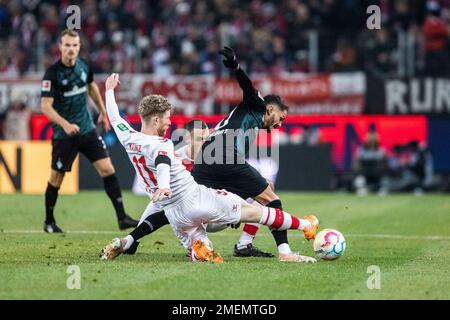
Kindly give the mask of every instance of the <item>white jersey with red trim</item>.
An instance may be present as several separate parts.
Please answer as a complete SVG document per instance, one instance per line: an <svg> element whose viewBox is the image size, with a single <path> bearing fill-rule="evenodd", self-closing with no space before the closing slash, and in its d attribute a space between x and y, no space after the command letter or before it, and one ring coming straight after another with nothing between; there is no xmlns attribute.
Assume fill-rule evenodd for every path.
<svg viewBox="0 0 450 320"><path fill-rule="evenodd" d="M173 142L169 139L148 135L135 131L124 119L120 117L117 106L114 99L113 107L111 104L111 96L108 96L113 91L107 91L107 112L109 119L119 141L124 147L135 170L137 175L145 187L146 192L150 195L159 187L156 180L157 172L155 161L158 155L165 155L171 160L170 173L170 188L173 194L171 198L166 198L158 202L159 205L164 206L175 203L195 188L197 184L178 158L174 154L174 149Z"/></svg>
<svg viewBox="0 0 450 320"><path fill-rule="evenodd" d="M194 160L189 157L187 153L188 149L190 146L191 145L186 145L176 150L175 151L174 153L176 158L177 156L181 161L182 163L189 172L191 172L194 164Z"/></svg>

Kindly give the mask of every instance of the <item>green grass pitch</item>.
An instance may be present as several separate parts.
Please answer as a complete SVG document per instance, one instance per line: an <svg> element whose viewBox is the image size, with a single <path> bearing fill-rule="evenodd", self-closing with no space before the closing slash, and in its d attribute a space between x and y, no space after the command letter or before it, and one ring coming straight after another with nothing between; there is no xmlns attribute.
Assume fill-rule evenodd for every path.
<svg viewBox="0 0 450 320"><path fill-rule="evenodd" d="M60 196L56 209L58 225L68 232L62 235L46 235L42 230L44 196L0 195L0 299L450 299L450 197L446 195L428 195L421 197L401 195L359 197L347 194L329 193L280 193L285 210L297 215L316 214L321 222L320 228L335 228L343 233L347 242L347 249L343 257L332 262L320 261L315 264L281 263L275 258L236 258L232 256L232 249L240 234L240 230L227 230L209 235L216 249L226 259L223 265L191 263L168 225L144 239L136 256L121 256L113 261L99 261L99 252L113 237L127 234L118 231L112 207L104 192L83 192L74 196ZM124 193L124 200L128 213L137 218L148 203L146 198ZM304 240L301 232L289 231L291 248L306 255L313 255L312 243ZM277 249L267 228L263 227L255 240L255 245L262 249L275 253ZM79 266L81 273L81 289L67 289L68 269L72 265ZM368 266L377 265L381 270L380 289L368 289Z"/></svg>

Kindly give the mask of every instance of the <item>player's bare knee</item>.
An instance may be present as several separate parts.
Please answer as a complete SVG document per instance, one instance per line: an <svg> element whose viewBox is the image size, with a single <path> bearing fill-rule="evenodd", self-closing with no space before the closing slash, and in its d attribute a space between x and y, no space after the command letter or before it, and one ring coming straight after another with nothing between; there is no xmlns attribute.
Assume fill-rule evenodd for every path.
<svg viewBox="0 0 450 320"><path fill-rule="evenodd" d="M260 207L253 205L246 203L248 202L243 201L243 203L241 211L241 222L259 222L262 214L261 209Z"/></svg>
<svg viewBox="0 0 450 320"><path fill-rule="evenodd" d="M109 158L105 159L103 159L96 162L94 162L94 166L97 170L99 174L102 178L115 174L115 170Z"/></svg>
<svg viewBox="0 0 450 320"><path fill-rule="evenodd" d="M280 198L274 193L275 192L271 188L269 182L269 184L265 190L254 198L256 201L263 205L267 205L266 204L278 199Z"/></svg>
<svg viewBox="0 0 450 320"><path fill-rule="evenodd" d="M269 186L269 187L274 194L275 191L275 187L274 183L270 180L267 179L266 181L268 182Z"/></svg>
<svg viewBox="0 0 450 320"><path fill-rule="evenodd" d="M251 221L250 222L258 223L260 221L262 213L261 207L253 205L251 210L251 214L250 217Z"/></svg>
<svg viewBox="0 0 450 320"><path fill-rule="evenodd" d="M100 170L99 173L102 178L115 174L115 171L113 167L111 165L111 168L107 168L104 170Z"/></svg>
<svg viewBox="0 0 450 320"><path fill-rule="evenodd" d="M65 174L65 172L53 171L52 172L49 179L49 183L54 187L59 188L61 185L63 181Z"/></svg>

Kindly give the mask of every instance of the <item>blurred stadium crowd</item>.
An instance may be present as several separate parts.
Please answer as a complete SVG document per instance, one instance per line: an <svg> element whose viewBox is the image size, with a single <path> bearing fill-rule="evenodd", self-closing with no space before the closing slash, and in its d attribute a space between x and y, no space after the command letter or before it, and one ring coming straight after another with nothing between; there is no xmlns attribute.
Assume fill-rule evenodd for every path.
<svg viewBox="0 0 450 320"><path fill-rule="evenodd" d="M89 60L95 73L151 73L158 76L207 74L227 78L217 51L224 45L234 47L245 70L251 75L273 76L290 73L325 73L363 71L366 76L382 79L409 77L448 77L450 70L450 0L182 0L88 0L78 1L0 0L0 78L15 78L30 74L40 74L59 58L58 36L66 26L68 5L78 5L81 9L81 49L80 56ZM432 172L432 158L428 151L411 142L408 146L400 146L388 157L378 144L368 139L353 156L353 173L347 187L363 194L372 191L384 192L388 180L390 190L427 190ZM12 101L6 112L0 115L0 139L28 140L30 136L29 120L32 113L22 101ZM380 6L382 29L369 31L366 24L369 15L365 9L374 4ZM304 143L314 145L320 143L319 133L304 129Z"/></svg>
<svg viewBox="0 0 450 320"><path fill-rule="evenodd" d="M175 74L213 74L220 75L221 67L217 51L224 43L233 46L250 73L275 74L286 72L330 72L364 70L370 74L383 77L398 75L402 54L399 49L400 37L402 33L410 35L416 51L414 74L441 75L448 72L449 48L450 0L380 0L376 1L360 0L254 0L248 1L226 0L97 0L71 1L1 0L0 5L0 75L14 75L42 71L58 57L57 38L61 30L65 28L66 8L73 3L81 8L82 55L92 62L96 72L136 72L166 75ZM366 26L367 15L366 8L373 4L380 6L383 29L370 33ZM316 62L311 66L312 54Z"/></svg>

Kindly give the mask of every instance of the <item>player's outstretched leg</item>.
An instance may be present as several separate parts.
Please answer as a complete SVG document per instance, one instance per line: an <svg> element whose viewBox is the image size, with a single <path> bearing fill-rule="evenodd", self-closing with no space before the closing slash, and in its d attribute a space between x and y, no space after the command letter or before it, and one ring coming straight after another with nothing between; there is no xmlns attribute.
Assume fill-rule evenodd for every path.
<svg viewBox="0 0 450 320"><path fill-rule="evenodd" d="M274 230L280 230L278 231L293 229L302 230L307 240L314 239L319 225L318 217L312 216L303 216L303 219L298 218L290 214L279 209L264 207L259 207L248 204L242 200L241 222L258 222L265 225ZM281 253L279 255L279 261L296 262L316 262L316 259L309 257L300 255L295 253L290 252L285 254Z"/></svg>
<svg viewBox="0 0 450 320"><path fill-rule="evenodd" d="M276 243L279 255L279 258L282 262L287 256L288 258L291 254L292 256L292 251L289 245L287 231L285 230L271 230L272 235ZM282 203L280 199L275 199L265 205L267 207L283 210L282 205Z"/></svg>
<svg viewBox="0 0 450 320"><path fill-rule="evenodd" d="M288 242L287 230L282 230L272 229L271 231L277 245L279 255L278 257L280 261L301 261L301 262L305 261L309 262L309 257L304 256L300 256L299 254L292 252ZM282 204L280 199L276 199L268 203L265 207L282 210Z"/></svg>
<svg viewBox="0 0 450 320"><path fill-rule="evenodd" d="M114 238L110 243L103 248L100 255L100 259L103 260L112 260L124 252L124 248L127 240L124 238L122 239L118 238Z"/></svg>
<svg viewBox="0 0 450 320"><path fill-rule="evenodd" d="M134 254L139 246L140 242L139 240L145 236L150 234L156 231L160 228L170 223L165 215L164 211L160 211L153 214L148 215L145 219L140 222L138 226L126 237L127 241L127 245L125 249L124 254Z"/></svg>
<svg viewBox="0 0 450 320"><path fill-rule="evenodd" d="M306 240L310 240L315 238L319 224L317 217L312 215L307 216L303 216L302 219L296 217L290 214L279 209L270 208L266 207L261 207L261 215L259 223L266 225L273 229L280 231L284 230L295 229L302 230L304 234Z"/></svg>
<svg viewBox="0 0 450 320"><path fill-rule="evenodd" d="M164 211L160 211L149 215L145 217L139 225L128 235L124 239L119 239L121 244L120 248L115 249L112 245L112 242L105 247L102 251L101 258L104 260L111 260L113 259L122 253L125 254L135 254L140 242L139 240L145 236L150 234L157 230L163 226L169 224L169 222L166 217ZM112 255L114 258L107 258ZM108 253L113 251L113 254Z"/></svg>

